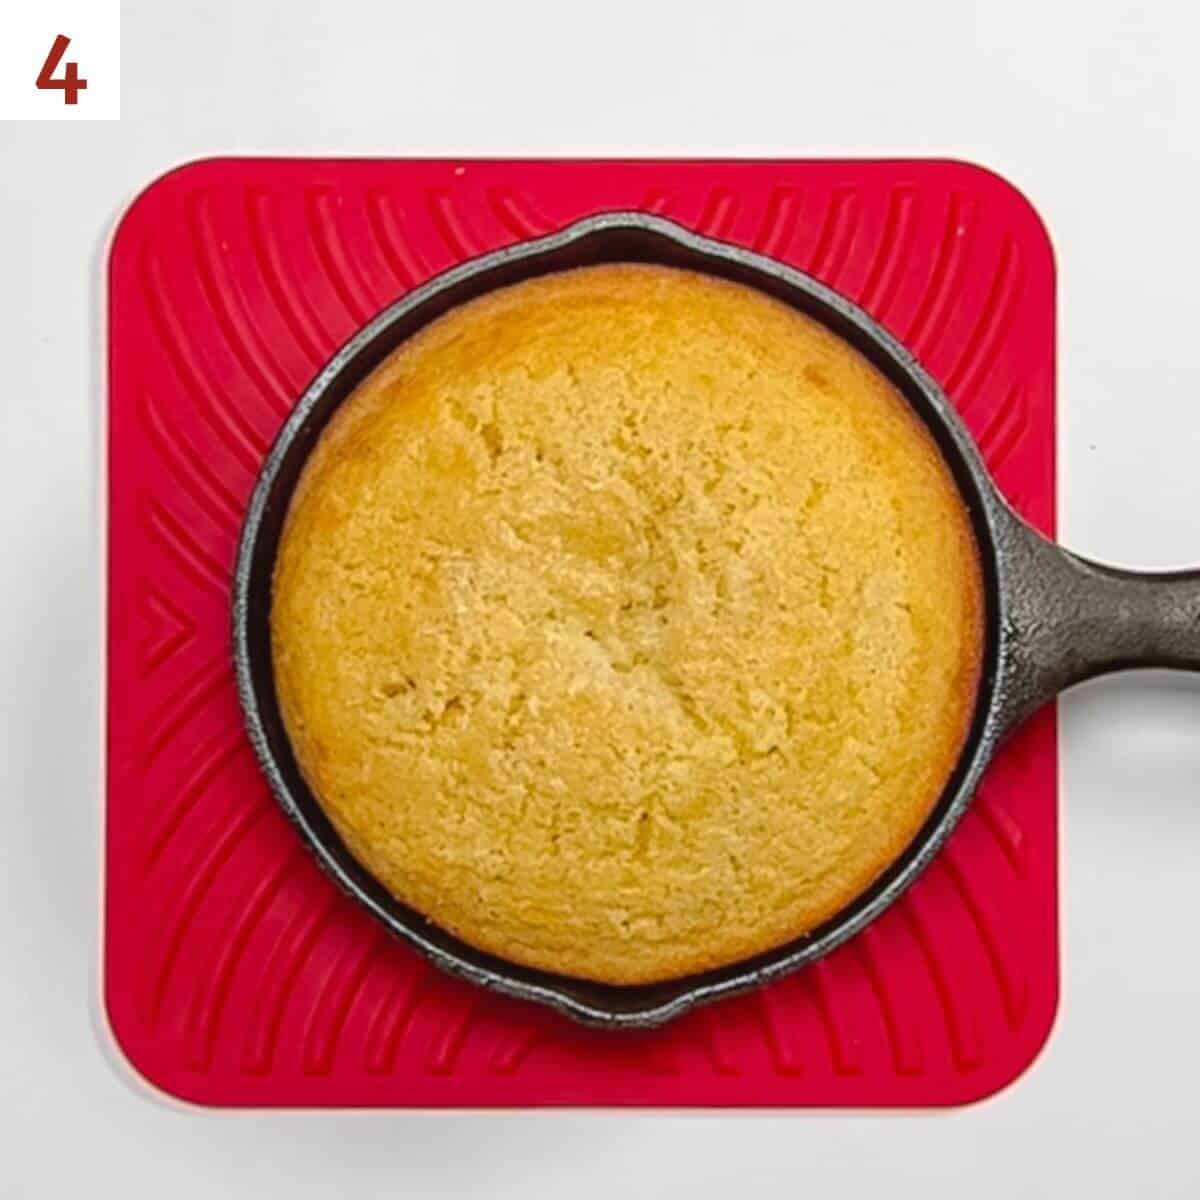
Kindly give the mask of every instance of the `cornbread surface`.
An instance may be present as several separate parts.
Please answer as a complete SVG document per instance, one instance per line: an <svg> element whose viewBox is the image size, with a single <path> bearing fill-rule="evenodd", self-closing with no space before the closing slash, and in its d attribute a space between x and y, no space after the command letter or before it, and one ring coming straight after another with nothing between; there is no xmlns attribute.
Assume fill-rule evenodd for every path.
<svg viewBox="0 0 1200 1200"><path fill-rule="evenodd" d="M936 802L957 759L973 710L981 656L981 580L973 535L953 482L930 438L898 393L855 352L823 327L755 291L694 273L623 264L556 274L500 291L455 310L400 347L344 404L312 453L290 507L274 579L272 638L278 697L304 777L356 857L397 897L473 945L523 964L619 984L660 980L728 963L797 937L840 910L902 852Z"/></svg>

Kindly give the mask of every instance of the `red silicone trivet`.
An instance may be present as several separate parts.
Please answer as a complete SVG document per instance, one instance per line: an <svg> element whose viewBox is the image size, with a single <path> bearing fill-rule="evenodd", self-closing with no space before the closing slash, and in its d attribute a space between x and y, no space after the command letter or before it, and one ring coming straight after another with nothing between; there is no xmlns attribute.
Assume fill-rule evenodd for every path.
<svg viewBox="0 0 1200 1200"><path fill-rule="evenodd" d="M944 1105L985 1097L1023 1072L1047 1037L1057 1004L1056 751L1054 710L1043 711L1003 751L960 830L917 886L867 932L818 965L765 990L700 1011L662 1030L625 1036L586 1031L557 1016L450 981L380 930L318 872L269 796L242 731L230 668L229 576L241 514L268 442L306 384L344 338L408 288L464 258L608 208L643 208L798 265L859 302L905 342L943 384L976 434L1005 494L1041 530L1054 531L1054 271L1049 239L1029 204L1004 181L976 167L946 162L521 162L250 160L199 161L164 176L141 194L118 227L110 258L108 725L104 992L113 1032L133 1067L160 1089L197 1102L228 1105L520 1106L525 1105Z"/></svg>

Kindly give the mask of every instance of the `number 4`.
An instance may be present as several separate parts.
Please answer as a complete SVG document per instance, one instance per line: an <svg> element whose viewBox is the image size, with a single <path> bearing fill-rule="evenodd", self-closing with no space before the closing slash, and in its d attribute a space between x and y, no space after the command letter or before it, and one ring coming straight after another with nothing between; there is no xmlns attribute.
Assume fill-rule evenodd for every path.
<svg viewBox="0 0 1200 1200"><path fill-rule="evenodd" d="M66 64L63 77L56 78L54 74L70 42L69 38L60 34L55 39L37 77L36 85L39 90L62 90L64 94L64 103L68 105L76 105L78 101L78 92L87 88L87 80L79 77L77 63L72 61Z"/></svg>

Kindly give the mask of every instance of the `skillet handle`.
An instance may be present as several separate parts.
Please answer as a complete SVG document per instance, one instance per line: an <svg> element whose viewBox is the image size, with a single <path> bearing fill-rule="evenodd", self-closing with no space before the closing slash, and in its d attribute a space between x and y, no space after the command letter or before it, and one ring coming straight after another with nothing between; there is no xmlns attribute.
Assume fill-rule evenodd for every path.
<svg viewBox="0 0 1200 1200"><path fill-rule="evenodd" d="M1009 568L1005 622L1007 661L1001 665L1001 697L998 714L1000 731L1006 733L1043 703L1070 685L1107 673L1138 668L1173 668L1200 672L1200 571L1138 573L1091 562L1050 542L1010 512L1000 538Z"/></svg>

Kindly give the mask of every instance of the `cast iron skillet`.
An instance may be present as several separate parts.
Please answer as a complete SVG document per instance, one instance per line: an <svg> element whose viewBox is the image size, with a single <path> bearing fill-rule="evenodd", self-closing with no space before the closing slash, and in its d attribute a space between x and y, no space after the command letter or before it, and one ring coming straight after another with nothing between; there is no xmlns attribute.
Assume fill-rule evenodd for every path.
<svg viewBox="0 0 1200 1200"><path fill-rule="evenodd" d="M756 253L696 235L665 219L638 212L614 212L584 219L554 234L475 258L431 280L384 311L349 341L317 376L279 433L257 480L242 531L234 578L233 629L237 684L251 742L278 802L335 881L395 933L456 975L513 996L547 1004L581 1021L608 1027L652 1027L701 1004L780 977L828 953L867 925L899 897L933 858L967 807L1000 739L1061 688L1098 674L1133 667L1176 667L1200 670L1200 572L1147 576L1089 563L1047 542L1012 512L989 477L977 448L940 388L900 344L858 307L807 275ZM928 425L955 477L972 518L983 561L987 596L986 659L973 722L959 762L935 810L906 851L866 893L808 936L731 966L667 983L635 986L604 985L529 969L480 952L440 929L387 893L353 858L305 785L291 751L277 704L270 656L269 613L273 566L287 504L304 461L334 410L379 362L415 331L455 306L495 288L549 272L605 262L648 262L690 268L753 286L820 320L850 342L893 382Z"/></svg>

